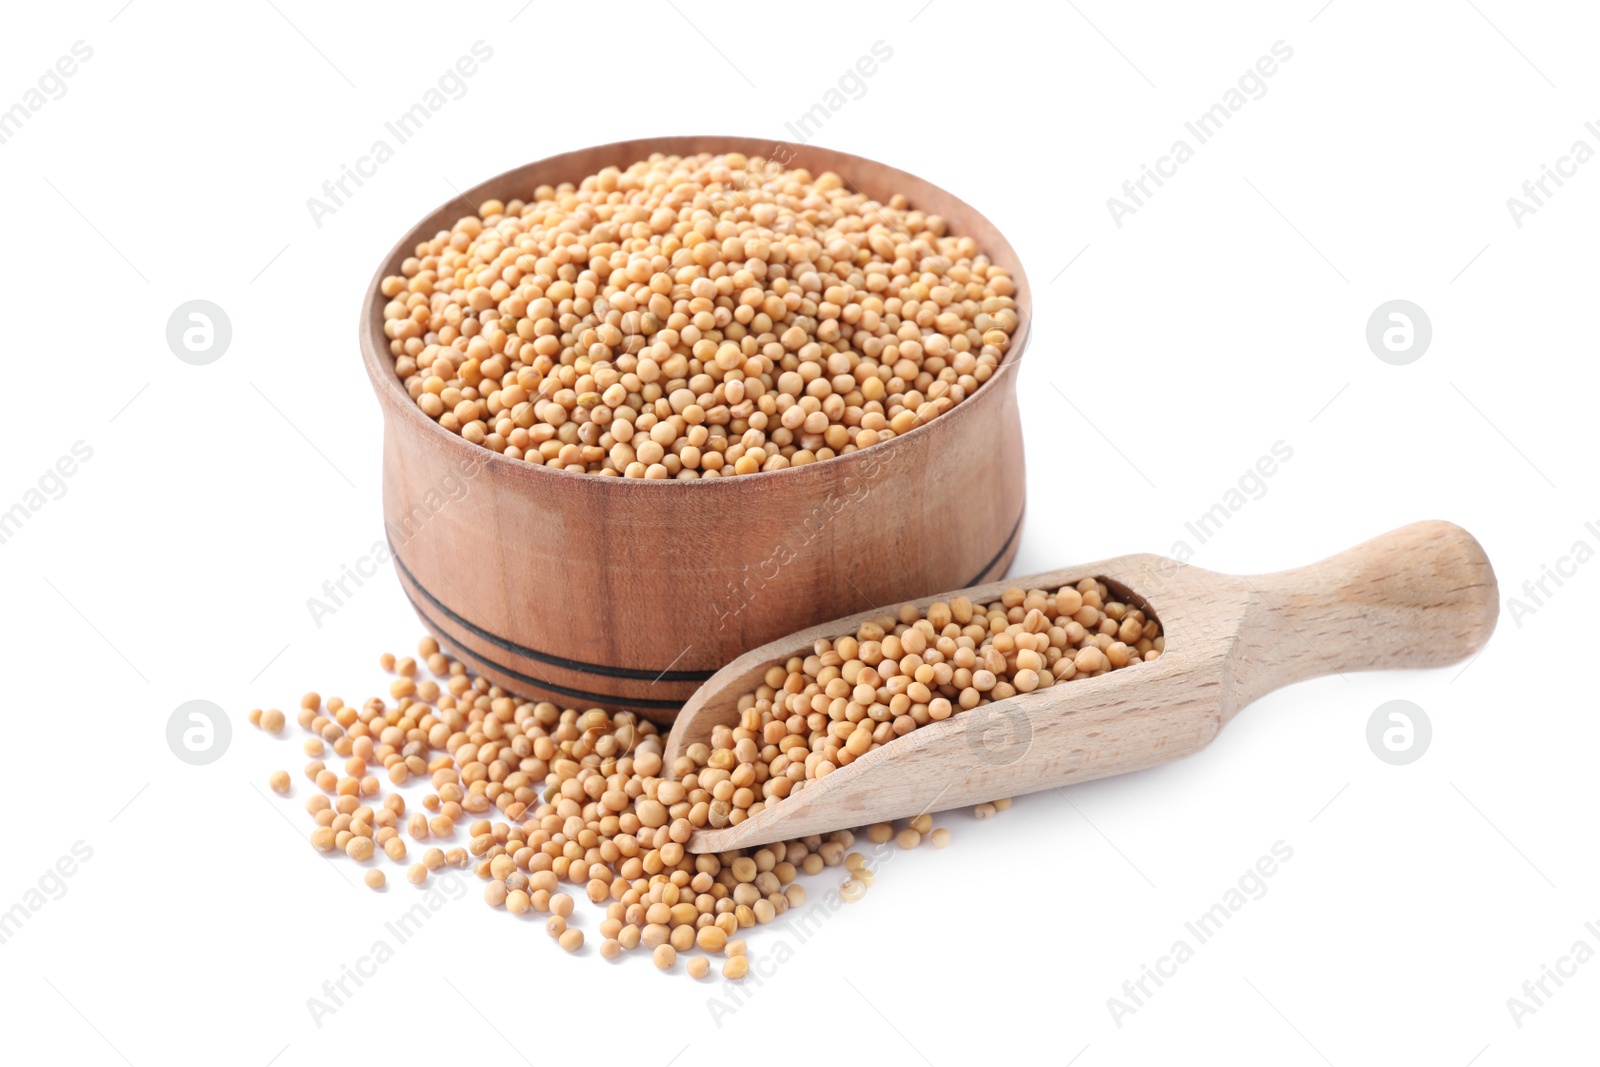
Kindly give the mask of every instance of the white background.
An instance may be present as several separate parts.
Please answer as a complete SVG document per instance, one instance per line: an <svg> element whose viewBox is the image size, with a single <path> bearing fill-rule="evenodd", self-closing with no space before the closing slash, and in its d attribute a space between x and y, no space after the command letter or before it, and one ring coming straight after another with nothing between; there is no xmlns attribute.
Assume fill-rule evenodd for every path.
<svg viewBox="0 0 1600 1067"><path fill-rule="evenodd" d="M1517 1027L1505 1002L1600 924L1591 653L1600 564L1581 569L1463 669L1339 676L1284 690L1243 712L1202 756L1161 769L1025 799L991 823L951 812L952 848L897 855L870 892L805 943L769 928L751 935L753 955L796 949L733 1013L720 986L657 973L642 954L614 964L562 955L539 927L484 908L477 881L318 1028L305 1005L416 898L393 864L384 895L309 849L299 746L248 727L249 707L294 708L307 688L356 702L386 685L377 654L408 651L422 631L387 573L317 628L305 602L379 538L379 418L354 345L364 285L393 238L458 189L531 159L619 138L712 131L776 140L880 39L895 53L815 139L921 174L977 205L1012 239L1035 285L1034 331L1021 383L1031 498L1016 574L1189 541L1199 566L1246 573L1305 563L1417 518L1451 518L1481 538L1507 597L1593 533L1594 264L1600 161L1586 165L1519 229L1505 203L1600 119L1595 13L1584 5L1348 0L1200 5L886 3L827 6L672 4L173 3L106 0L13 10L0 41L0 107L10 107L79 39L94 54L0 151L8 353L0 509L14 505L80 439L94 454L0 551L10 662L7 832L0 909L16 904L78 840L93 854L0 950L0 1025L11 1062L309 1064L372 1058L555 1063L600 1044L645 1065L807 1053L870 1062L956 1064L1008 1047L1025 1061L1091 1066L1189 1059L1295 1065L1593 1063L1600 962L1590 962ZM495 53L449 106L319 229L305 203L481 38ZM1294 55L1145 207L1116 226L1105 204L1281 39ZM1280 839L1294 856L1196 957L1119 1027L1106 1006ZM1433 321L1432 347L1408 367L1381 363L1364 342L1367 316L1396 297L1417 302ZM1380 763L1364 739L1369 715L1389 699L1413 700L1432 718L1432 748L1409 767ZM233 746L209 767L181 764L164 741L171 710L198 697L228 709ZM234 341L214 365L186 366L165 345L168 314L195 297L226 309ZM1280 439L1294 457L1204 546L1184 531ZM272 797L264 781L280 765L295 774L293 799Z"/></svg>

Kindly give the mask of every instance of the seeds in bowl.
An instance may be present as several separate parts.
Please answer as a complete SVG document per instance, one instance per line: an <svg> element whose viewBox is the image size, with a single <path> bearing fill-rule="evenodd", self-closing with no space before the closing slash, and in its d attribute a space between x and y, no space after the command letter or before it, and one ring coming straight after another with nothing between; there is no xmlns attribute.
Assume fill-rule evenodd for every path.
<svg viewBox="0 0 1600 1067"><path fill-rule="evenodd" d="M419 247L380 287L394 370L421 411L452 432L512 459L603 476L690 479L750 474L821 461L887 441L939 416L971 396L999 367L1019 326L1015 281L968 237L951 234L943 217L914 209L902 195L878 202L850 189L841 177L731 152L681 157L658 154L623 169L609 167L577 184L539 187L530 200L488 201Z"/></svg>

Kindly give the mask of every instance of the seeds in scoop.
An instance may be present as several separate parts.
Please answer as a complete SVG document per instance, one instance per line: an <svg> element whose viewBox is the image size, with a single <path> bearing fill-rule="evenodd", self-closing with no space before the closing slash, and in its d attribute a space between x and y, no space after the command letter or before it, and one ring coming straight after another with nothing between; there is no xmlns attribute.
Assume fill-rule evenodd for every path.
<svg viewBox="0 0 1600 1067"><path fill-rule="evenodd" d="M268 782L272 791L281 795L287 795L290 791L290 777L287 771L281 770L275 770L269 777Z"/></svg>
<svg viewBox="0 0 1600 1067"><path fill-rule="evenodd" d="M814 174L739 154L657 157L507 203L492 199L425 243L380 285L393 368L423 412L449 431L513 459L599 475L683 479L750 474L832 458L909 432L965 400L995 373L1019 324L1014 281L968 238L949 234L945 219L913 210L902 195L871 202L831 173Z"/></svg>
<svg viewBox="0 0 1600 1067"><path fill-rule="evenodd" d="M1104 583L1092 578L1054 592L1011 588L987 604L935 604L923 609L911 604L860 625L856 633L814 643L813 654L767 670L761 687L741 698L739 725L715 727L709 745L695 746L672 770L675 775L749 767L747 787L736 785L713 797L706 821L713 827L731 825L804 789L810 782L911 731L998 700L1147 661L1137 656L1160 653L1160 625L1142 610L1120 603ZM1096 630L1101 606L1113 605L1122 617L1106 625L1140 627L1141 638L1120 664L1108 656L1109 636ZM915 847L932 828L932 817L923 813L897 834L888 823L867 827L868 841L877 844L895 838L903 849ZM837 865L843 852L835 841L818 847L824 866ZM1004 809L980 810L980 819ZM803 724L791 734L790 722Z"/></svg>

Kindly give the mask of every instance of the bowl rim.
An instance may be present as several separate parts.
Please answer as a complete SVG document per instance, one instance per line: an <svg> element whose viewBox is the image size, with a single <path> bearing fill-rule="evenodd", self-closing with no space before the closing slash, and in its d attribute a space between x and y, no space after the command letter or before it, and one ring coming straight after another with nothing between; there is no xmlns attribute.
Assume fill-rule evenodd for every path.
<svg viewBox="0 0 1600 1067"><path fill-rule="evenodd" d="M496 174L443 201L412 224L383 257L364 291L358 335L364 367L386 417L400 410L407 425L416 426L436 447L463 461L517 477L571 479L573 488L592 482L620 492L661 492L686 480L674 478L661 479L609 477L511 459L448 430L422 412L395 373L383 330L381 284L414 249L434 218L443 217L459 199L470 206L498 195L497 189L533 168L556 167L576 155L617 155L616 166L628 165L655 153L683 155L707 151L739 151L768 158L780 146L797 152L820 151L852 165L858 164L929 187L986 224L998 239L999 248L981 247L980 252L997 261L1003 255L1017 285L1018 328L995 373L965 401L933 419L878 445L796 467L731 477L690 479L697 485L729 484L722 489L702 488L694 491L704 493L776 488L783 477L844 478L866 464L887 461L895 448L948 419L971 418L984 394L1005 392L996 385L1012 385L1031 335L1031 286L1018 254L1003 233L983 213L943 187L918 176L876 160L816 144L788 142L767 137L711 134L638 138L578 148L524 163ZM849 184L850 174L836 171ZM755 151L756 144L772 147Z"/></svg>

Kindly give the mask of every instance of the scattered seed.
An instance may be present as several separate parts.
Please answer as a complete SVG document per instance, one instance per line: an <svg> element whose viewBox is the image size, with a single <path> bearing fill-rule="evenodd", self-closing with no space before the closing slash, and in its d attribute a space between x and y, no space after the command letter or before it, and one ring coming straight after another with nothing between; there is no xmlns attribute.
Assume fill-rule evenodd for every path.
<svg viewBox="0 0 1600 1067"><path fill-rule="evenodd" d="M748 927L767 925L807 900L798 877L841 865L850 876L840 888L844 900L859 901L875 878L864 853L850 850L862 838L879 845L898 835L887 822L715 857L690 855L683 847L697 829L715 824L718 808L734 822L789 794L767 789L780 778L800 789L808 778L808 760L830 744L759 719L784 703L792 675L815 695L844 677L842 671L822 680L799 659L768 672L766 689L750 697L738 727L723 727L671 768L661 761L662 737L653 724L626 713L568 710L513 697L419 644L428 673L442 681L435 703L377 697L352 707L333 697L302 709L301 723L319 745L335 749L343 775L315 760L305 771L322 789L307 799L314 847L365 862L380 848L399 864L407 858L407 841L450 837L462 825L469 847L430 848L404 869L408 882L425 886L430 871L471 868L485 880L485 903L516 915L547 914L546 930L566 947L584 943L570 920L578 905L572 885L604 912L600 956L608 959L643 946L667 970L683 955L690 974L710 969L710 955L725 954L724 976L743 976L748 970L745 941L732 936ZM938 667L939 644L921 627L933 624L909 607L871 636L843 639L832 650L846 665L871 641L854 684L865 684L864 669L889 671L890 654L924 657L923 667ZM406 766L405 784L420 778L427 790L413 814L400 793L383 794L373 770L386 770L392 785ZM928 817L918 817L898 837L949 841ZM419 666L415 661L394 664L399 676L415 682ZM982 607L969 607L964 617L976 627ZM922 695L898 682L906 697ZM834 734L835 752L848 739ZM1006 629L992 622L993 637Z"/></svg>

